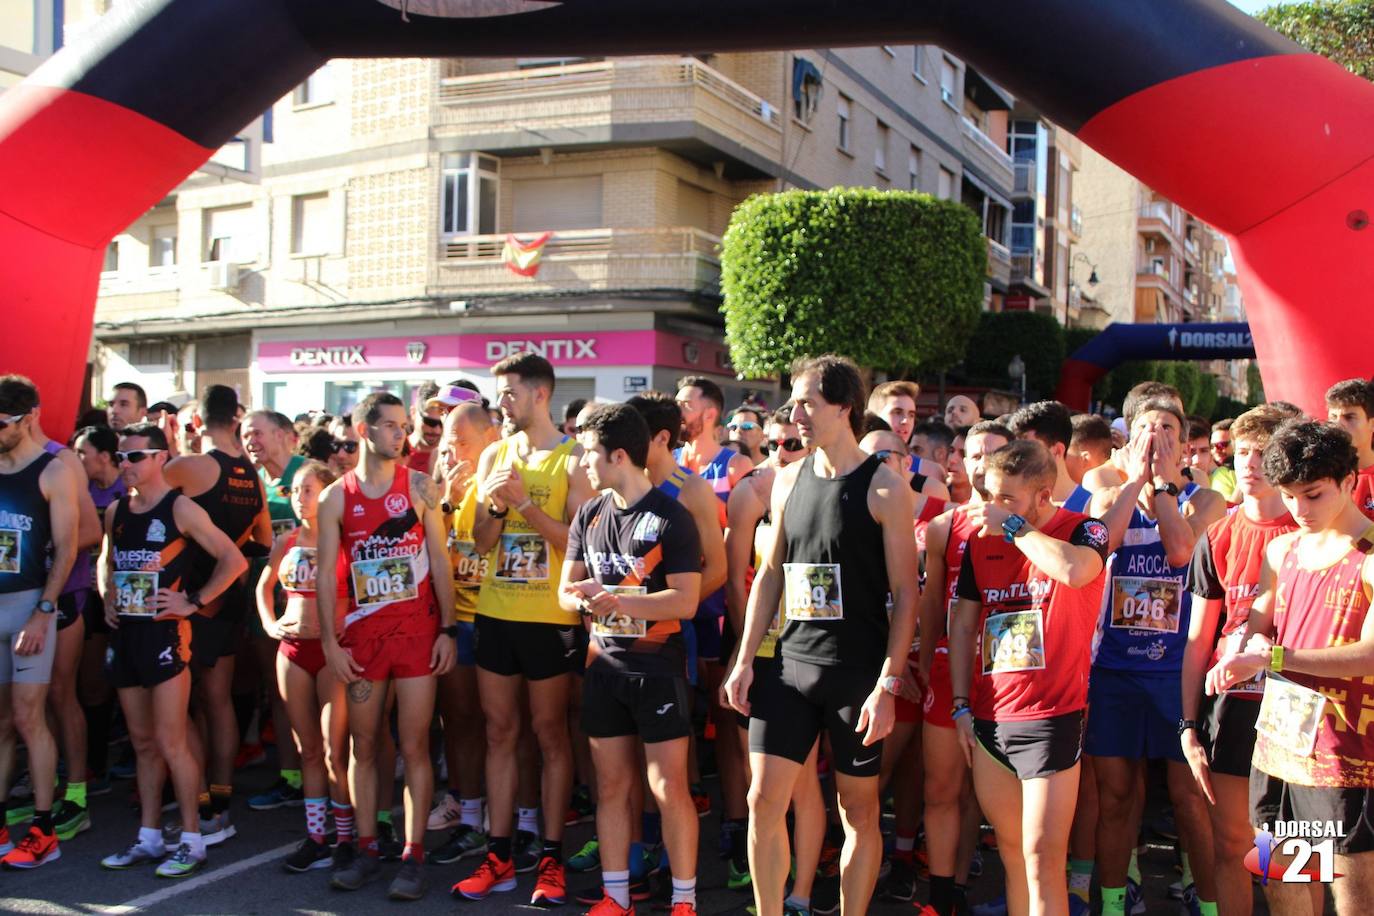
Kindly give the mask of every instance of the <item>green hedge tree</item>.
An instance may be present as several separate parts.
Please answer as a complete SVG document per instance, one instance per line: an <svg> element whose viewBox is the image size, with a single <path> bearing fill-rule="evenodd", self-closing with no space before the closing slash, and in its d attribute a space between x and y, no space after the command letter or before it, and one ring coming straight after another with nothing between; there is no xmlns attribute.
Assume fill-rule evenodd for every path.
<svg viewBox="0 0 1374 916"><path fill-rule="evenodd" d="M1053 397L1065 355L1065 342L1062 330L1055 318L1049 315L1028 311L1012 311L997 313L983 313L968 346L964 361L964 373L973 382L1014 390L1019 384L1009 378L1007 367L1018 353L1026 366L1026 387L1032 399L1045 399Z"/></svg>
<svg viewBox="0 0 1374 916"><path fill-rule="evenodd" d="M980 315L988 252L977 217L963 205L921 193L842 188L820 192L794 191L752 196L735 209L721 251L723 306L727 340L736 370L746 375L761 376L784 372L795 358L830 352L840 353L873 370L906 367L922 372L938 371L959 362Z"/></svg>
<svg viewBox="0 0 1374 916"><path fill-rule="evenodd" d="M1258 13L1256 17L1275 30L1291 38L1308 49L1331 59L1353 73L1366 79L1374 79L1374 0L1339 0L1339 2L1298 2L1277 4Z"/></svg>

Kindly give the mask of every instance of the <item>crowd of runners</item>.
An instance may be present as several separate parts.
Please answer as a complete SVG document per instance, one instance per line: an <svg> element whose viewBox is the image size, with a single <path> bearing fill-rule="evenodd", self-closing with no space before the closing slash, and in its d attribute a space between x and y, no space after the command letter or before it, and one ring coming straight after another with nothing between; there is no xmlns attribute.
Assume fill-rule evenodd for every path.
<svg viewBox="0 0 1374 916"><path fill-rule="evenodd" d="M794 365L786 404L729 406L710 379L551 416L555 371L541 356L521 353L493 366L495 404L468 381L422 385L411 404L378 390L341 417L244 409L233 389L213 385L180 409L123 383L66 447L45 437L39 390L19 375L0 383L0 862L13 869L42 867L91 826L87 796L133 777L141 824L101 865L178 878L201 871L234 835L234 771L262 761L262 739L274 733L280 780L248 809L301 808L301 844L281 863L289 872L327 871L331 888L358 892L391 860L389 898L415 901L441 876L456 898L581 905L597 916L654 908L694 915L699 854L726 859L727 883L760 914L865 913L873 900L912 901L924 916L964 913L985 852L995 848L1006 880L1001 899L974 913L1144 913L1138 855L1148 785L1164 785L1182 874L1173 894L1185 913L1251 914L1255 834L1292 821L1333 825L1338 912L1374 913L1374 616L1374 383L1356 378L1332 386L1323 418L1274 402L1214 425L1186 415L1176 389L1149 381L1132 390L1113 421L1046 400L991 419L962 394L921 419L916 384L898 380L867 389L857 366L831 355ZM1271 913L1321 913L1324 887L1270 881L1263 889ZM594 819L596 838L577 850L563 847L565 827ZM720 834L702 838L698 817L720 805ZM129 759L109 759L114 733L128 734Z"/></svg>

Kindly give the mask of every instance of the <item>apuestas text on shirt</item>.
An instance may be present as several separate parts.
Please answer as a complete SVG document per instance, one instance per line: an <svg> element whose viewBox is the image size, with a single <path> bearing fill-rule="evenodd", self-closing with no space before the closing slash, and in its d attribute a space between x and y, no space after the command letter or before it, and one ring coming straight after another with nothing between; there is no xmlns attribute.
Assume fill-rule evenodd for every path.
<svg viewBox="0 0 1374 916"><path fill-rule="evenodd" d="M31 531L33 520L31 516L23 514L12 513L4 510L0 510L0 528L8 528L26 532Z"/></svg>
<svg viewBox="0 0 1374 916"><path fill-rule="evenodd" d="M149 571L161 569L161 551L143 548L125 550L115 547L114 556L116 568L122 571Z"/></svg>
<svg viewBox="0 0 1374 916"><path fill-rule="evenodd" d="M1049 596L1053 587L1053 580L1044 579L1025 582L1014 582L1004 588L983 588L984 604L998 604L1020 599L1043 600Z"/></svg>
<svg viewBox="0 0 1374 916"><path fill-rule="evenodd" d="M625 577L633 574L640 577L644 575L644 558L611 552L596 551L592 550L585 553L585 563L597 574L602 577L611 576Z"/></svg>

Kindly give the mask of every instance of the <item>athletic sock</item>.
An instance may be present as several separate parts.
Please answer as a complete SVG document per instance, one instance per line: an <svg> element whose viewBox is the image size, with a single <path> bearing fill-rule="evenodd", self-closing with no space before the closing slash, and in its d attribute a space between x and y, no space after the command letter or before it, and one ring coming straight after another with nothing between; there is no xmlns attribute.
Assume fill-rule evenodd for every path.
<svg viewBox="0 0 1374 916"><path fill-rule="evenodd" d="M378 823L383 823L393 827L393 815L390 809L378 810L377 817Z"/></svg>
<svg viewBox="0 0 1374 916"><path fill-rule="evenodd" d="M1195 883L1190 864L1189 854L1183 851L1180 855L1181 865L1181 877L1182 887L1185 889Z"/></svg>
<svg viewBox="0 0 1374 916"><path fill-rule="evenodd" d="M1102 907L1101 912L1102 916L1125 916L1125 897L1126 891L1125 887L1112 888L1102 887L1101 892Z"/></svg>
<svg viewBox="0 0 1374 916"><path fill-rule="evenodd" d="M895 836L894 850L897 855L905 859L910 859L914 852L916 837L914 834L910 835L898 834Z"/></svg>
<svg viewBox="0 0 1374 916"><path fill-rule="evenodd" d="M539 833L538 817L538 808L530 808L518 807L518 821L517 830L537 834Z"/></svg>
<svg viewBox="0 0 1374 916"><path fill-rule="evenodd" d="M1199 898L1198 903L1200 916L1218 916L1218 906L1216 902L1212 901L1204 901Z"/></svg>
<svg viewBox="0 0 1374 916"><path fill-rule="evenodd" d="M697 881L696 877L688 879L680 879L672 877L672 888L670 904L674 906L680 903L687 903L695 907L696 901L696 891Z"/></svg>
<svg viewBox="0 0 1374 916"><path fill-rule="evenodd" d="M47 809L35 809L32 825L45 835L51 835L54 831L52 812L51 808Z"/></svg>
<svg viewBox="0 0 1374 916"><path fill-rule="evenodd" d="M211 805L211 796L209 791L202 791L198 796L198 802L199 816L201 820L206 821L213 819L216 813Z"/></svg>
<svg viewBox="0 0 1374 916"><path fill-rule="evenodd" d="M615 900L617 904L623 908L628 909L630 905L629 871L603 871L603 885L605 894Z"/></svg>
<svg viewBox="0 0 1374 916"><path fill-rule="evenodd" d="M203 835L199 832L195 833L190 833L183 831L180 836L179 843L188 845L192 854L197 858L201 859L205 859L207 855L206 846Z"/></svg>
<svg viewBox="0 0 1374 916"><path fill-rule="evenodd" d="M1138 885L1142 882L1141 874L1138 867L1138 850L1132 849L1128 870L1128 879Z"/></svg>
<svg viewBox="0 0 1374 916"><path fill-rule="evenodd" d="M512 858L512 840L510 836L501 837L491 836L489 839L489 844L488 851L503 863L510 862Z"/></svg>
<svg viewBox="0 0 1374 916"><path fill-rule="evenodd" d="M337 839L338 843L352 842L354 838L354 812L351 805L346 805L335 802L331 802L335 824Z"/></svg>
<svg viewBox="0 0 1374 916"><path fill-rule="evenodd" d="M556 841L545 839L542 846L541 857L551 857L561 864L563 860L563 844L561 840Z"/></svg>
<svg viewBox="0 0 1374 916"><path fill-rule="evenodd" d="M359 849L363 854L375 859L380 857L380 852L376 836L360 836L358 841Z"/></svg>
<svg viewBox="0 0 1374 916"><path fill-rule="evenodd" d="M232 790L232 785L210 785L211 808L214 814L218 815L228 810L231 804Z"/></svg>
<svg viewBox="0 0 1374 916"><path fill-rule="evenodd" d="M140 827L138 844L146 850L160 856L165 852L165 844L162 831L157 828Z"/></svg>
<svg viewBox="0 0 1374 916"><path fill-rule="evenodd" d="M662 823L661 812L644 812L642 816L642 843L647 846L656 846L662 843Z"/></svg>
<svg viewBox="0 0 1374 916"><path fill-rule="evenodd" d="M317 843L322 843L326 835L326 823L329 800L325 797L304 799L305 816L308 836Z"/></svg>
<svg viewBox="0 0 1374 916"><path fill-rule="evenodd" d="M289 786L293 789L300 790L302 787L302 771L299 769L280 769L280 778Z"/></svg>
<svg viewBox="0 0 1374 916"><path fill-rule="evenodd" d="M931 874L929 879L930 889L930 904L939 916L951 916L954 909L954 876L939 876Z"/></svg>
<svg viewBox="0 0 1374 916"><path fill-rule="evenodd" d="M402 858L403 861L410 860L423 865L425 858L423 844L407 842L404 847Z"/></svg>
<svg viewBox="0 0 1374 916"><path fill-rule="evenodd" d="M70 801L75 805L84 808L87 803L87 785L84 780L80 782L68 782L64 797L64 801Z"/></svg>
<svg viewBox="0 0 1374 916"><path fill-rule="evenodd" d="M1090 892L1094 860L1069 859L1069 870L1068 889L1070 893L1076 895L1085 903L1090 903Z"/></svg>
<svg viewBox="0 0 1374 916"><path fill-rule="evenodd" d="M483 826L483 798L479 797L472 799L459 799L460 807L460 823L468 826L476 830L481 830Z"/></svg>

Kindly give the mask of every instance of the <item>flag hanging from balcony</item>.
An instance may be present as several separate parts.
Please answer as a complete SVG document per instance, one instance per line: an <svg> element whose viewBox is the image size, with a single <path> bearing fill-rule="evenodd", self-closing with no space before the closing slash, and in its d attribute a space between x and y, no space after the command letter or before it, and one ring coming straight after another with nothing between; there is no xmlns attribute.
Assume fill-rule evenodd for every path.
<svg viewBox="0 0 1374 916"><path fill-rule="evenodd" d="M512 272L525 277L534 277L538 272L543 249L547 242L553 237L554 233L549 231L528 242L522 242L513 234L507 234L502 256L503 261Z"/></svg>

